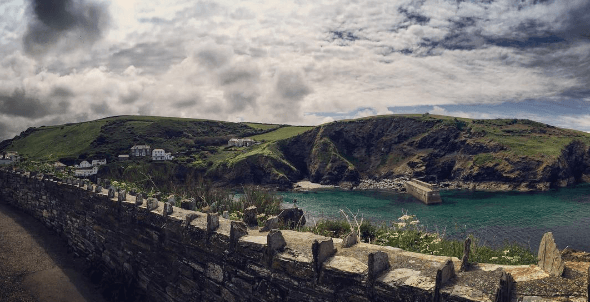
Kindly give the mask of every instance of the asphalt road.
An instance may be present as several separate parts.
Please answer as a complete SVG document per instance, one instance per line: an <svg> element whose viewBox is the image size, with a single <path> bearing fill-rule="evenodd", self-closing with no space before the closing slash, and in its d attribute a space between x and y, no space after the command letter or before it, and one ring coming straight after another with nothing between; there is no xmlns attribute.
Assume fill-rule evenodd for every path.
<svg viewBox="0 0 590 302"><path fill-rule="evenodd" d="M19 211L0 200L0 302L27 302L31 301L52 302L76 302L80 301L97 302L104 302L98 288L90 282L88 277L82 274L84 267L84 260L75 258L68 250L65 239L50 230L37 220Z"/></svg>

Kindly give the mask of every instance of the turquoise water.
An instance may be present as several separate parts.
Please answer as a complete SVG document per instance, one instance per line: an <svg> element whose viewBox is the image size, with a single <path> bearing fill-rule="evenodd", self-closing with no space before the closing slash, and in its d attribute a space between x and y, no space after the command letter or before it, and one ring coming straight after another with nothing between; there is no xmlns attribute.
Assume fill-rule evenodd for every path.
<svg viewBox="0 0 590 302"><path fill-rule="evenodd" d="M287 203L297 199L297 205L305 210L309 221L330 217L338 217L338 210L347 208L355 212L359 211L365 218L378 223L390 223L396 220L406 212L411 215L416 215L420 222L430 230L445 234L451 238L465 238L468 234L472 234L489 245L498 246L505 242L520 242L536 253L542 235L549 231L553 232L558 247L562 249L568 246L579 249L590 251L590 184L584 184L571 188L542 192L525 193L521 192L491 192L445 191L440 192L444 203L437 205L426 205L406 194L375 191L356 191L324 190L305 193L285 192L281 193Z"/></svg>

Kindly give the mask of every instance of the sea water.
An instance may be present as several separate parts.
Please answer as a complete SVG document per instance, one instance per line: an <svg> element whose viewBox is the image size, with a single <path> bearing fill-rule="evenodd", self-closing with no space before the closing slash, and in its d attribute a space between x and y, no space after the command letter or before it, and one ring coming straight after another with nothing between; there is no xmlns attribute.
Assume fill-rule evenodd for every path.
<svg viewBox="0 0 590 302"><path fill-rule="evenodd" d="M345 210L350 216L350 212L378 224L382 223L389 224L397 222L399 217L405 214L415 215L422 225L430 231L437 232L453 239L462 239L471 234L487 245L500 246L504 243L517 242L529 248L536 254L541 238L545 232L552 232L559 248L569 247L590 251L590 183L574 187L542 192L488 192L455 190L451 191L441 191L442 203L437 205L426 205L407 194L377 191L347 191L335 189L304 192L286 192L280 193L286 203L292 203L296 198L296 205L305 211L308 222L312 224L320 219L339 217L339 209Z"/></svg>

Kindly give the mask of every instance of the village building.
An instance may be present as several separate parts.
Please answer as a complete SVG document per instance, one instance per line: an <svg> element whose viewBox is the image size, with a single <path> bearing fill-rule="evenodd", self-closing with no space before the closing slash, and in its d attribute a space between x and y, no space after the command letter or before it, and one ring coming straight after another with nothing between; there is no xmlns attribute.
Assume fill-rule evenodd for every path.
<svg viewBox="0 0 590 302"><path fill-rule="evenodd" d="M131 148L131 152L130 155L136 157L144 157L151 156L151 149L149 145L135 145Z"/></svg>
<svg viewBox="0 0 590 302"><path fill-rule="evenodd" d="M118 155L118 160L121 161L125 161L129 160L129 155L125 155L127 154L123 155Z"/></svg>
<svg viewBox="0 0 590 302"><path fill-rule="evenodd" d="M78 165L73 166L76 168L89 168L93 166L92 164L87 161L83 161Z"/></svg>
<svg viewBox="0 0 590 302"><path fill-rule="evenodd" d="M164 149L154 149L152 152L152 160L157 161L161 161L172 160L173 158L173 157L170 152L168 153L166 153Z"/></svg>
<svg viewBox="0 0 590 302"><path fill-rule="evenodd" d="M0 154L0 164L10 164L16 162L18 162L20 158L17 151L7 151Z"/></svg>
<svg viewBox="0 0 590 302"><path fill-rule="evenodd" d="M99 160L92 160L92 166L95 166L106 165L107 163L106 159L101 159Z"/></svg>
<svg viewBox="0 0 590 302"><path fill-rule="evenodd" d="M76 169L75 172L75 176L78 177L86 177L97 174L98 170L98 167L96 166L93 167L88 169L89 168L84 168Z"/></svg>
<svg viewBox="0 0 590 302"><path fill-rule="evenodd" d="M68 166L58 161L56 161L53 165L56 171L57 170L63 170Z"/></svg>
<svg viewBox="0 0 590 302"><path fill-rule="evenodd" d="M243 147L248 147L252 146L257 143L256 141L250 138L239 138L241 139L235 138L231 138L228 142L228 146Z"/></svg>

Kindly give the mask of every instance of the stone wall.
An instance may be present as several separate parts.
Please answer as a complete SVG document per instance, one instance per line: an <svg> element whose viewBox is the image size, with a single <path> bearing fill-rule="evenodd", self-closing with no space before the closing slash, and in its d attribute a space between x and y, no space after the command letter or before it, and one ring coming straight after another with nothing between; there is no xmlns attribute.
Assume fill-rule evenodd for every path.
<svg viewBox="0 0 590 302"><path fill-rule="evenodd" d="M434 204L442 202L439 191L433 189L432 185L415 179L411 179L405 183L405 187L407 192L416 198L427 204Z"/></svg>
<svg viewBox="0 0 590 302"><path fill-rule="evenodd" d="M93 185L57 181L24 174L0 171L0 201L7 202L35 217L66 238L75 254L88 260L92 277L101 281L123 301L137 301L510 301L512 284L512 277L500 266L458 272L459 259L417 254L394 248L358 243L344 249L341 240L301 232L272 230L267 232L247 228L245 224L224 219L214 215L185 210L162 203L149 202L150 211L145 202L137 201L131 195L127 201L124 195L109 198L109 192Z"/></svg>

